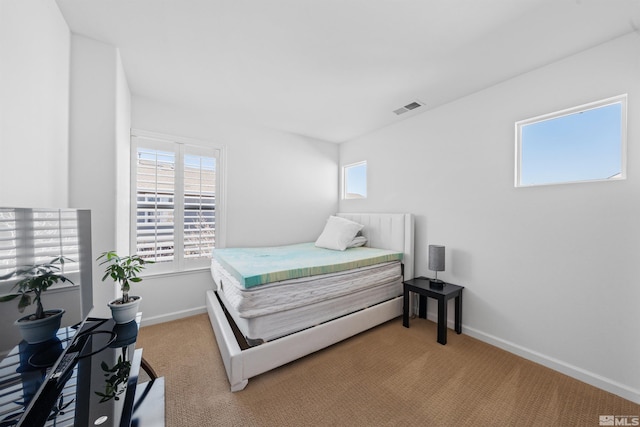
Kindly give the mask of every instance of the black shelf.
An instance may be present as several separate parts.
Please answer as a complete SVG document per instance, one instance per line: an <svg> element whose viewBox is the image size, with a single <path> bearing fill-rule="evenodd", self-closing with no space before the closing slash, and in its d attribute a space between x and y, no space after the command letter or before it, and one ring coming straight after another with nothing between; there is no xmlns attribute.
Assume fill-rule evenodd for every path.
<svg viewBox="0 0 640 427"><path fill-rule="evenodd" d="M153 388L153 393L138 393L138 375L143 362L141 349L135 348L140 318L126 325L116 325L112 319L97 319L87 320L79 331L72 328L62 328L55 339L39 344L20 343L0 363L0 427L73 425L82 426L130 426L135 418L137 426L164 426L164 380L153 376L150 382L143 385L144 389ZM149 396L153 396L154 403L147 405L144 401ZM61 366L66 354L69 362L67 367ZM151 411L151 417L142 417L144 411ZM153 419L153 424L147 424L143 421L148 418ZM104 369L118 367L113 373Z"/></svg>

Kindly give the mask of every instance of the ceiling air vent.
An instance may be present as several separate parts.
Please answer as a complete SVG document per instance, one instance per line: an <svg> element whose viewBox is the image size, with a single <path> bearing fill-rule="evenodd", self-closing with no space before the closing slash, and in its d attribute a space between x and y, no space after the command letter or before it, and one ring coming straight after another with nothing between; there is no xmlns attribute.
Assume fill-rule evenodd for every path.
<svg viewBox="0 0 640 427"><path fill-rule="evenodd" d="M400 115L415 109L421 107L423 104L418 101L415 101L393 111L396 115Z"/></svg>

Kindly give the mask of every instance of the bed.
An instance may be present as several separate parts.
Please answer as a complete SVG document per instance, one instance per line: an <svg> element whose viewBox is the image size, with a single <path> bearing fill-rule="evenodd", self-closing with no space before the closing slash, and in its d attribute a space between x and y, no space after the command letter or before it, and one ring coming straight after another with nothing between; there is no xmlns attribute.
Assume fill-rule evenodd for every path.
<svg viewBox="0 0 640 427"><path fill-rule="evenodd" d="M303 268L288 266L291 260L309 251L316 260L314 242L275 248L253 248L250 252L222 249L213 255L211 269L216 288L206 293L207 309L232 391L238 391L245 388L250 378L309 354L402 315L402 279L413 278L413 244L414 222L412 214L363 214L341 213L335 217L360 224L362 228L359 233L367 240L365 246L344 251L320 249L329 259L316 265L310 264ZM346 255L348 260L331 260ZM327 227L316 243L325 235Z"/></svg>

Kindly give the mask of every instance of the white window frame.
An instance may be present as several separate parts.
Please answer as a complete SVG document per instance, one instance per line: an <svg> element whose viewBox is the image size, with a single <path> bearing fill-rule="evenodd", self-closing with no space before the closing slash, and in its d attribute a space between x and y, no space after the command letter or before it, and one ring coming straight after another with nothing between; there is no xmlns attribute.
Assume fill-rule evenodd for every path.
<svg viewBox="0 0 640 427"><path fill-rule="evenodd" d="M366 160L362 161L344 165L342 167L342 173L341 179L342 183L341 194L343 200L353 200L366 199L368 194L368 168L367 161ZM347 189L347 169L353 167L362 166L363 164L366 168L366 179L365 183L366 187L365 189L367 193L362 197L352 197L348 196Z"/></svg>
<svg viewBox="0 0 640 427"><path fill-rule="evenodd" d="M515 127L515 187L528 187L567 184L608 181L626 180L627 169L627 94L623 94L605 99L550 113L516 122ZM522 128L528 125L566 116L599 108L619 103L621 106L621 136L620 173L616 176L605 178L598 178L573 181L563 181L543 183L527 184L522 184L521 180L522 168Z"/></svg>
<svg viewBox="0 0 640 427"><path fill-rule="evenodd" d="M215 247L219 248L226 247L226 147L199 140L133 129L131 134L130 219L130 253L135 254L137 249L136 215L137 199L136 164L137 150L139 146L163 151L176 152L176 161L175 189L184 189L184 153L216 158L216 193L215 228ZM183 248L174 251L174 260L170 262L160 262L148 265L145 271L147 275L182 272L210 268L210 262L209 258L203 258L184 260ZM175 191L174 209L182 214L174 216L180 220L174 223L174 241L183 241L184 229L182 225L184 206L184 195L182 191Z"/></svg>

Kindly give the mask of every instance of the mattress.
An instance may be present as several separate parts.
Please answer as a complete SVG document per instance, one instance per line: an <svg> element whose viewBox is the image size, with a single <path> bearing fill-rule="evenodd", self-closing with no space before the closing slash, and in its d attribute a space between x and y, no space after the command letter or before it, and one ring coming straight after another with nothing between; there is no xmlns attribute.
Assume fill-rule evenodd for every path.
<svg viewBox="0 0 640 427"><path fill-rule="evenodd" d="M285 280L344 271L391 261L401 261L403 253L384 249L365 247L350 248L344 251L331 250L317 247L312 242L285 246L252 248L232 248L214 249L212 253L212 259L222 266L246 289L268 283L279 282Z"/></svg>
<svg viewBox="0 0 640 427"><path fill-rule="evenodd" d="M400 279L395 282L369 288L337 298L323 301L315 304L301 306L293 309L251 318L243 318L232 308L227 308L227 311L250 346L258 345L323 323L364 309L392 299L402 299L402 280ZM231 307L223 292L217 292L225 307Z"/></svg>
<svg viewBox="0 0 640 427"><path fill-rule="evenodd" d="M402 267L400 261L386 261L384 257L377 259L378 264L366 265L371 261L364 261L365 266L334 272L271 282L246 288L237 277L237 272L230 271L216 258L212 259L211 272L217 287L218 294L225 307L248 342L252 345L278 338L400 296L402 295Z"/></svg>
<svg viewBox="0 0 640 427"><path fill-rule="evenodd" d="M247 289L242 288L234 276L214 260L212 264L212 273L219 290L224 293L229 304L237 313L240 317L251 318L288 310L333 299L369 288L394 282L401 279L401 265L398 261L369 266L338 273L334 273L276 282L263 286Z"/></svg>

